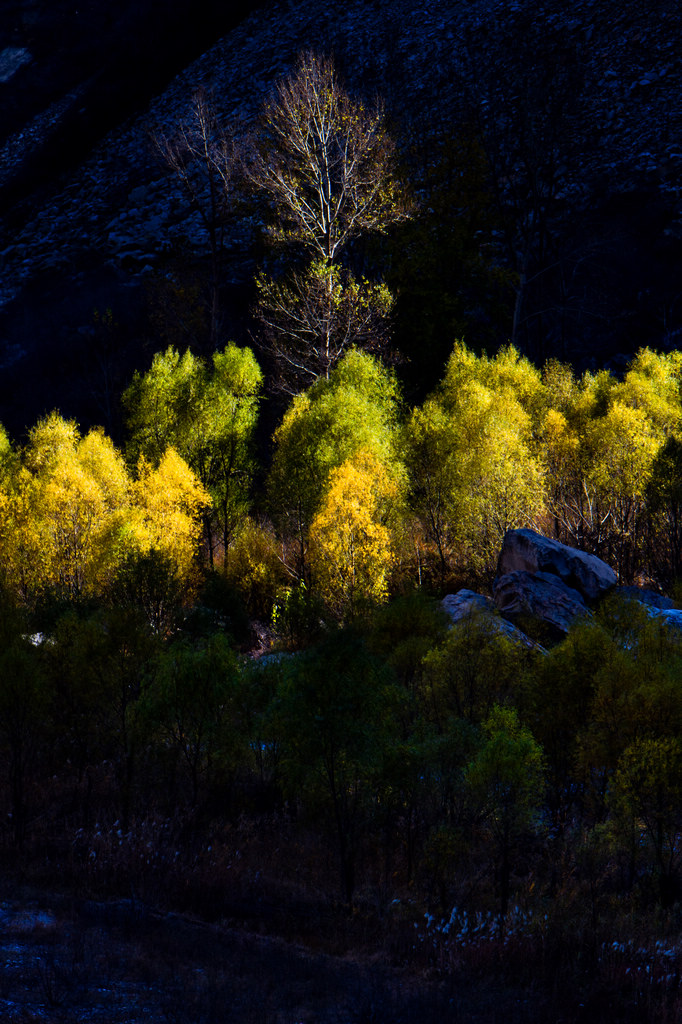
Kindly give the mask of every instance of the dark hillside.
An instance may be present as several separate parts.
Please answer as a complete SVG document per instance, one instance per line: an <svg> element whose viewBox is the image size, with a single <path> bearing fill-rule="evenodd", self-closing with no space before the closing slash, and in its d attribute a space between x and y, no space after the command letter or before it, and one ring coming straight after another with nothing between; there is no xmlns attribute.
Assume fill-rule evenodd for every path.
<svg viewBox="0 0 682 1024"><path fill-rule="evenodd" d="M0 419L15 433L55 404L86 423L99 416L91 398L99 385L68 368L84 366L80 350L91 333L94 313L111 308L127 357L117 371L122 381L164 343L149 318L148 305L164 301L157 282L179 265L194 284L206 278L206 236L194 210L149 146L149 129L170 133L187 117L194 88L207 88L226 124L252 124L269 89L291 68L302 47L332 53L347 88L364 97L382 96L422 210L408 233L375 260L399 298L396 337L411 398L435 383L455 337L492 351L509 341L539 363L552 355L585 366L622 365L642 344L668 351L682 338L679 279L682 268L682 10L667 0L654 8L581 0L572 5L484 0L458 5L439 0L424 8L410 0L325 6L307 0L257 11L208 47L243 9L206 0L148 3L109 5L83 5L78 29L68 4L14 4L2 13L3 45L24 48L34 56L0 86L4 144L0 149L0 261L0 364L3 368ZM243 322L254 280L253 221L228 228L223 271L224 340L249 341Z"/></svg>
<svg viewBox="0 0 682 1024"><path fill-rule="evenodd" d="M24 49L30 57L8 81L0 82L0 144L11 135L22 131L31 138L33 125L47 122L45 137L27 150L25 160L1 174L0 204L6 208L29 198L35 189L51 185L57 175L77 167L97 140L147 103L176 73L260 4L255 0L240 0L226 5L215 0L141 0L123 0L115 5L106 0L24 0L6 6L0 14L0 52L7 47Z"/></svg>

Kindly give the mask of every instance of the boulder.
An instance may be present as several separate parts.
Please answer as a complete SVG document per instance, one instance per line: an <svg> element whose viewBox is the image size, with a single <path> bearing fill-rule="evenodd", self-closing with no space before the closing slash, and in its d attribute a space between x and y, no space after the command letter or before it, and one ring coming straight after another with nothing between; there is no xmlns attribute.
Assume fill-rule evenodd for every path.
<svg viewBox="0 0 682 1024"><path fill-rule="evenodd" d="M595 602L617 584L616 574L607 564L597 557L543 536L530 529L507 530L499 557L497 571L498 578L519 572L530 574L551 574L557 577L569 588L578 592L586 602Z"/></svg>
<svg viewBox="0 0 682 1024"><path fill-rule="evenodd" d="M674 609L674 601L670 598L651 590L635 586L623 586L616 589L615 594L627 600L635 600L642 604L646 605L648 609L654 609L665 610Z"/></svg>
<svg viewBox="0 0 682 1024"><path fill-rule="evenodd" d="M442 601L442 606L453 624L474 614L485 612L495 614L496 606L490 598L467 589L462 589L456 594L446 595Z"/></svg>
<svg viewBox="0 0 682 1024"><path fill-rule="evenodd" d="M514 642L530 649L545 651L542 647L511 622L503 618L499 615L494 602L489 598L467 589L462 589L457 594L445 596L442 601L443 608L450 617L452 626L477 619L483 622L493 635L501 634Z"/></svg>
<svg viewBox="0 0 682 1024"><path fill-rule="evenodd" d="M648 607L647 610L651 616L662 619L670 629L682 635L682 610L678 609L661 609Z"/></svg>
<svg viewBox="0 0 682 1024"><path fill-rule="evenodd" d="M556 638L562 638L576 619L589 613L582 595L562 581L558 576L543 572L531 573L522 569L506 573L495 581L493 590L496 606L506 619L530 618L540 621Z"/></svg>

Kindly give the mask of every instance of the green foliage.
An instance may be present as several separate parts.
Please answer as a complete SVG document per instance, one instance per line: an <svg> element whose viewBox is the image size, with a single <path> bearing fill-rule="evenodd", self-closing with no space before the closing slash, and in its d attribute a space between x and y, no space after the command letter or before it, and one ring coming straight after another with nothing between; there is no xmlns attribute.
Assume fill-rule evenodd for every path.
<svg viewBox="0 0 682 1024"><path fill-rule="evenodd" d="M428 545L436 550L439 579L445 580L454 562L485 579L493 573L501 541L507 529L535 524L544 508L544 473L534 440L533 416L541 401L542 387L539 372L512 349L503 350L493 359L477 357L459 342L452 352L441 387L409 419L405 436L406 457L412 481L413 499Z"/></svg>
<svg viewBox="0 0 682 1024"><path fill-rule="evenodd" d="M355 886L355 872L359 843L372 801L375 780L380 769L392 702L390 690L379 665L370 655L358 635L348 629L330 635L322 644L290 659L282 665L282 682L277 704L275 727L282 740L282 770L286 791L291 795L298 794L311 806L322 806L336 838L343 894L347 903L352 903Z"/></svg>
<svg viewBox="0 0 682 1024"><path fill-rule="evenodd" d="M659 449L651 467L651 475L646 486L647 507L650 523L650 555L653 570L662 584L670 590L678 580L682 579L682 437L673 433Z"/></svg>
<svg viewBox="0 0 682 1024"><path fill-rule="evenodd" d="M248 516L239 526L230 554L229 562L226 568L226 578L238 589L250 614L256 618L267 621L270 617L279 592L289 577L283 566L281 546L277 541L270 524L258 522Z"/></svg>
<svg viewBox="0 0 682 1024"><path fill-rule="evenodd" d="M424 660L424 677L428 695L429 710L439 731L443 731L449 719L457 718L479 723L491 713L493 706L515 696L515 691L519 690L530 656L527 650L502 633L491 616L473 614L452 626L443 642L428 653Z"/></svg>
<svg viewBox="0 0 682 1024"><path fill-rule="evenodd" d="M185 594L185 585L171 556L158 548L152 547L147 551L133 550L126 553L120 561L108 596L113 606L141 614L156 634L160 636L169 636L181 621Z"/></svg>
<svg viewBox="0 0 682 1024"><path fill-rule="evenodd" d="M201 793L219 778L222 788L234 776L243 754L245 743L238 715L240 674L236 657L227 640L220 634L215 634L199 645L176 639L163 651L153 673L146 683L141 698L141 714L149 728L156 732L163 747L179 764L180 770L187 778L190 804L196 808Z"/></svg>
<svg viewBox="0 0 682 1024"><path fill-rule="evenodd" d="M680 895L679 870L682 860L682 845L680 838L682 823L682 739L677 735L673 737L663 737L642 739L627 747L620 758L609 790L609 802L620 822L627 825L650 846L659 880L659 895L663 906L669 905Z"/></svg>
<svg viewBox="0 0 682 1024"><path fill-rule="evenodd" d="M297 585L284 588L278 595L273 607L271 621L279 644L287 649L298 650L317 642L325 626L325 610L321 599L307 587L304 581L300 580Z"/></svg>
<svg viewBox="0 0 682 1024"><path fill-rule="evenodd" d="M322 379L306 392L294 399L275 435L276 446L269 481L270 500L280 532L296 544L296 570L300 575L306 573L309 529L327 494L332 472L364 452L385 468L389 478L400 486L402 468L398 457L396 427L399 395L394 376L372 357L352 350L341 360L328 379Z"/></svg>
<svg viewBox="0 0 682 1024"><path fill-rule="evenodd" d="M129 454L134 461L141 456L156 466L170 446L174 448L194 471L212 498L211 509L217 531L210 529L208 539L211 559L216 547L221 546L225 562L236 529L249 508L251 480L254 467L252 445L262 376L252 352L230 344L221 352L214 353L211 367L188 350L181 356L173 347L156 355L148 372L142 376L137 372L123 397L130 435Z"/></svg>
<svg viewBox="0 0 682 1024"><path fill-rule="evenodd" d="M516 710L495 705L483 726L484 740L476 756L470 763L466 772L466 781L479 816L487 829L497 850L499 877L500 919L506 915L510 892L511 860L514 849L524 836L538 827L544 794L544 762L542 750L528 729L520 724Z"/></svg>
<svg viewBox="0 0 682 1024"><path fill-rule="evenodd" d="M22 631L25 624L21 613L10 594L0 586L0 761L9 789L9 818L13 845L20 849L26 837L29 823L29 811L32 806L31 780L35 780L37 774L35 760L39 759L44 762L45 723L48 701L43 673L38 649Z"/></svg>

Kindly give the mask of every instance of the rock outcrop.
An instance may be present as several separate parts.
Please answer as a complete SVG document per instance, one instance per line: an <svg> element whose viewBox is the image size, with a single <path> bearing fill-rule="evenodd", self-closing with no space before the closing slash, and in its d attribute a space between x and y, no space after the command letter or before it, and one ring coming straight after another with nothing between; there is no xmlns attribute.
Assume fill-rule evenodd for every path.
<svg viewBox="0 0 682 1024"><path fill-rule="evenodd" d="M498 562L498 573L493 585L494 600L466 589L445 597L442 604L454 625L481 615L495 630L528 647L545 650L518 627L520 623L543 640L560 641L577 620L592 615L591 607L608 594L638 602L650 616L658 618L682 635L682 610L676 609L671 599L653 591L634 586L616 587L617 575L606 563L597 557L545 537L529 529L509 530L504 539Z"/></svg>
<svg viewBox="0 0 682 1024"><path fill-rule="evenodd" d="M552 638L560 639L566 633L577 618L588 614L588 609L581 593L565 584L560 577L547 572L531 573L523 569L507 573L495 581L494 588L495 603L502 616L513 622L531 619L541 624Z"/></svg>
<svg viewBox="0 0 682 1024"><path fill-rule="evenodd" d="M496 608L495 603L489 598L468 589L462 589L455 594L447 595L442 602L443 607L453 624L476 614L495 614Z"/></svg>
<svg viewBox="0 0 682 1024"><path fill-rule="evenodd" d="M452 625L466 623L477 619L484 622L492 633L502 635L523 647L533 649L544 650L537 643L525 634L522 630L499 614L494 601L487 597L467 589L462 589L456 594L446 596L442 602L443 607L450 618Z"/></svg>
<svg viewBox="0 0 682 1024"><path fill-rule="evenodd" d="M614 571L599 558L541 535L530 529L507 530L499 557L497 571L497 580L510 573L523 572L534 574L550 574L559 578L563 584L579 593L585 602L594 603L617 585L617 577Z"/></svg>
<svg viewBox="0 0 682 1024"><path fill-rule="evenodd" d="M627 600L634 600L644 605L650 610L660 610L662 611L674 609L674 604L673 600L663 595L651 590L635 586L623 586L616 589L615 594L620 597Z"/></svg>

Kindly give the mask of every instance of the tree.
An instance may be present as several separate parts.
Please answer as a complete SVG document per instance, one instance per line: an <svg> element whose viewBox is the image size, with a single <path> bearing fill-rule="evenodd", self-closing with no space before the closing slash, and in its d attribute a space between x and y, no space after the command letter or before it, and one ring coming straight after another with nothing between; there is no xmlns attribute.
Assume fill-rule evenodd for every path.
<svg viewBox="0 0 682 1024"><path fill-rule="evenodd" d="M393 303L386 288L357 281L349 271L348 249L363 233L380 232L407 215L407 204L402 196L396 175L394 145L387 132L381 105L369 107L348 95L339 83L332 61L307 52L300 57L297 69L277 86L274 98L265 108L261 136L246 169L247 179L270 200L275 217L270 237L293 250L304 269L277 281L260 280L261 301L259 311L265 342L272 348L280 373L280 385L293 394L322 374L327 375L349 345L378 344L386 330L381 326Z"/></svg>
<svg viewBox="0 0 682 1024"><path fill-rule="evenodd" d="M303 273L291 273L287 279L273 279L261 274L258 283L260 298L256 314L259 332L267 350L274 359L278 374L275 385L283 393L294 394L322 377L328 378L333 368L346 351L353 347L374 352L384 351L389 339L388 319L393 305L393 297L384 283L357 282L349 270L323 261L315 261Z"/></svg>
<svg viewBox="0 0 682 1024"><path fill-rule="evenodd" d="M404 471L397 449L397 419L399 395L395 376L369 355L351 349L337 365L328 379L322 377L306 392L295 397L275 434L276 447L269 479L269 494L277 526L283 539L296 544L296 554L290 569L296 578L305 578L309 571L308 546L310 525L321 507L328 489L331 473L345 462L355 459L360 451L376 459L396 482L402 483Z"/></svg>
<svg viewBox="0 0 682 1024"><path fill-rule="evenodd" d="M534 440L534 419L542 388L538 371L512 348L500 351L494 359L479 358L458 342L451 355L441 387L410 417L405 434L406 457L411 477L414 504L422 523L426 538L437 550L441 580L446 574L455 553L461 564L485 576L494 572L500 544L507 529L534 524L544 507L544 483L542 467Z"/></svg>
<svg viewBox="0 0 682 1024"><path fill-rule="evenodd" d="M145 620L133 609L116 607L101 609L87 616L71 608L56 622L49 642L43 646L43 660L49 686L51 736L54 764L67 765L74 774L74 797L81 793L87 815L92 786L91 772L101 766L110 768L118 787L120 817L125 828L132 810L139 741L136 719L136 707L142 679L155 652L154 638Z"/></svg>
<svg viewBox="0 0 682 1024"><path fill-rule="evenodd" d="M314 578L336 614L351 615L361 607L381 602L386 599L394 554L390 526L391 514L399 498L399 490L396 480L391 478L385 466L376 457L361 451L350 461L345 462L332 472L326 497L310 528Z"/></svg>
<svg viewBox="0 0 682 1024"><path fill-rule="evenodd" d="M652 470L646 493L650 524L650 560L657 579L669 588L682 577L682 439L675 435L669 437L657 454L652 466Z"/></svg>
<svg viewBox="0 0 682 1024"><path fill-rule="evenodd" d="M99 592L111 578L117 557L118 545L130 505L129 478L121 455L100 429L92 430L83 438L75 424L52 412L30 430L28 444L23 454L23 465L13 473L6 499L6 562L13 567L12 576L25 600L48 590L62 598L73 599Z"/></svg>
<svg viewBox="0 0 682 1024"><path fill-rule="evenodd" d="M659 881L659 896L663 906L669 906L679 895L679 869L682 862L682 844L680 840L682 825L680 809L682 798L682 742L679 737L644 738L627 747L620 759L610 788L609 801L613 810L630 824L652 849Z"/></svg>
<svg viewBox="0 0 682 1024"><path fill-rule="evenodd" d="M317 806L329 815L336 841L343 894L348 905L352 904L356 881L356 866L361 839L365 832L383 752L391 706L391 691L379 665L354 631L348 629L330 635L319 647L310 649L289 660L283 667L283 677L274 714L273 726L282 742L282 771L289 796L303 801L311 808Z"/></svg>
<svg viewBox="0 0 682 1024"><path fill-rule="evenodd" d="M7 819L12 831L13 842L19 849L25 837L28 823L29 797L29 784L36 776L36 765L41 749L47 705L40 653L25 633L26 624L11 595L0 584L0 762L3 766L3 775L8 782L10 812Z"/></svg>
<svg viewBox="0 0 682 1024"><path fill-rule="evenodd" d="M210 562L221 547L224 563L236 529L247 513L253 465L252 439L256 423L262 375L251 349L229 344L224 350L213 354L211 364L187 351L182 355L172 347L155 355L150 368L144 375L136 373L123 397L130 434L129 451L134 460L141 455L156 466L169 446L174 448L196 474L211 496L212 503L205 520Z"/></svg>
<svg viewBox="0 0 682 1024"><path fill-rule="evenodd" d="M209 786L218 773L232 776L244 754L245 742L241 741L234 707L238 688L239 670L235 654L222 634L214 634L203 644L194 646L185 640L179 640L170 645L161 656L154 672L143 690L143 716L160 737L162 749L168 746L180 761L188 777L190 801L193 808L197 807L202 785Z"/></svg>
<svg viewBox="0 0 682 1024"><path fill-rule="evenodd" d="M131 486L134 503L134 516L130 522L131 547L143 553L154 550L171 559L179 579L183 581L187 592L191 592L196 580L196 559L201 530L201 514L210 504L210 497L187 464L173 449L168 448L156 469L141 457L137 469L137 478Z"/></svg>
<svg viewBox="0 0 682 1024"><path fill-rule="evenodd" d="M500 920L504 919L508 908L511 874L511 857L519 841L536 826L544 788L544 771L542 750L528 730L520 724L515 710L496 705L484 725L484 741L478 753L467 768L466 778L478 815L488 830L496 851L500 901Z"/></svg>
<svg viewBox="0 0 682 1024"><path fill-rule="evenodd" d="M296 70L277 85L274 98L265 107L260 145L247 168L248 179L270 197L279 221L271 230L275 238L297 244L309 258L335 262L348 245L364 231L383 231L388 225L405 216L406 208L395 172L395 147L387 132L384 113L380 105L369 107L351 97L340 85L332 60L308 52L301 55Z"/></svg>
<svg viewBox="0 0 682 1024"><path fill-rule="evenodd" d="M585 478L598 506L601 527L595 552L615 566L621 582L634 583L640 563L644 539L645 495L660 441L656 436L653 424L643 408L630 406L615 399L605 415L595 418L588 426L585 439L588 456Z"/></svg>
<svg viewBox="0 0 682 1024"><path fill-rule="evenodd" d="M213 349L218 341L220 326L219 292L220 280L220 266L223 249L224 227L227 200L231 195L237 162L233 133L229 133L221 122L210 97L202 88L194 93L189 119L177 125L174 135L169 136L159 131L152 134L153 141L163 160L176 176L194 209L198 214L208 238L210 253L210 344Z"/></svg>
<svg viewBox="0 0 682 1024"><path fill-rule="evenodd" d="M478 724L490 715L494 705L509 699L519 688L525 671L532 662L532 655L518 643L502 633L492 615L474 613L453 625L440 645L434 647L425 655L422 668L428 713L438 731L443 733L450 719L463 719Z"/></svg>

